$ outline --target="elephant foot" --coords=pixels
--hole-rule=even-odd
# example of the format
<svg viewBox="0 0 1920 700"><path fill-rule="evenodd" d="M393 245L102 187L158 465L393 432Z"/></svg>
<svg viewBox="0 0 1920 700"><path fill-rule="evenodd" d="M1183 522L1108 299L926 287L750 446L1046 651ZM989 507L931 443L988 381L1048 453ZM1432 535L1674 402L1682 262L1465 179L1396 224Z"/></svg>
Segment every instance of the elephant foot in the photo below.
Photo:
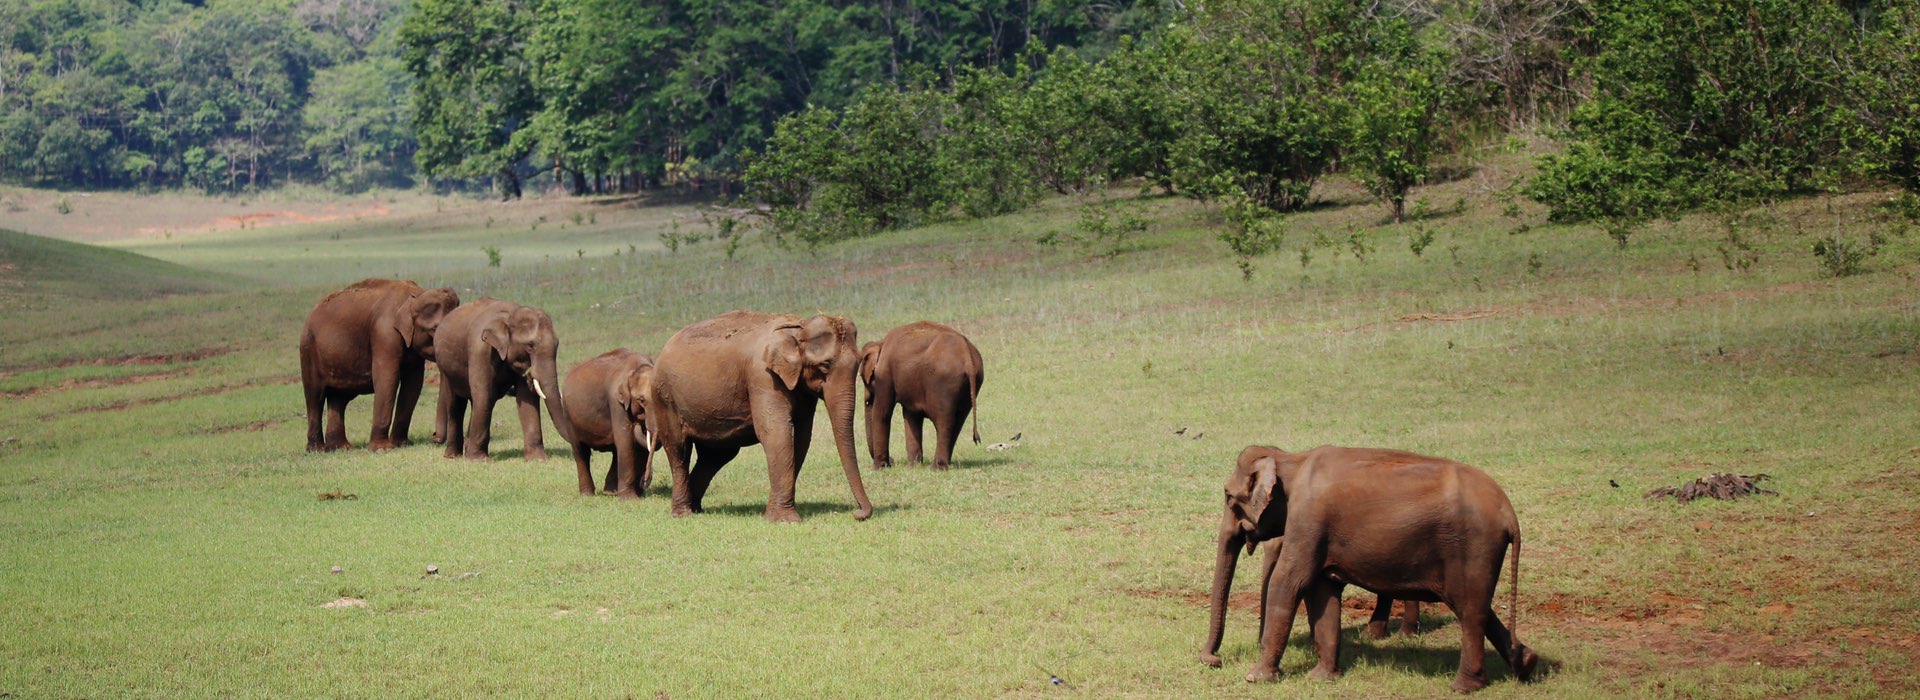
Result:
<svg viewBox="0 0 1920 700"><path fill-rule="evenodd" d="M1264 669L1256 668L1246 673L1245 680L1250 683L1269 682L1276 681L1279 677L1276 669Z"/></svg>
<svg viewBox="0 0 1920 700"><path fill-rule="evenodd" d="M540 461L549 459L548 453L541 447L536 446L525 450L522 457L526 461Z"/></svg>
<svg viewBox="0 0 1920 700"><path fill-rule="evenodd" d="M875 459L873 462L873 469L887 469L892 467L893 465L890 459Z"/></svg>
<svg viewBox="0 0 1920 700"><path fill-rule="evenodd" d="M1530 682L1540 659L1535 652L1523 644L1516 643L1514 656L1518 659L1513 661L1512 666L1516 678L1522 682Z"/></svg>
<svg viewBox="0 0 1920 700"><path fill-rule="evenodd" d="M1484 674L1469 674L1464 672L1457 675L1450 687L1456 692L1464 694L1473 692L1483 688L1488 684Z"/></svg>
<svg viewBox="0 0 1920 700"><path fill-rule="evenodd" d="M1367 624L1364 634L1368 639L1385 639L1388 635L1385 621L1372 621Z"/></svg>
<svg viewBox="0 0 1920 700"><path fill-rule="evenodd" d="M331 452L351 449L352 445L344 439L338 440L328 440L319 444L317 451L324 452ZM313 446L310 443L309 451L315 451Z"/></svg>
<svg viewBox="0 0 1920 700"><path fill-rule="evenodd" d="M1336 680L1341 676L1341 672L1337 668L1329 669L1317 666L1308 673L1308 679L1315 681L1331 681Z"/></svg>
<svg viewBox="0 0 1920 700"><path fill-rule="evenodd" d="M310 453L326 451L323 443L310 440L306 446L306 452Z"/></svg>
<svg viewBox="0 0 1920 700"><path fill-rule="evenodd" d="M1201 662L1205 665L1214 668L1220 668L1222 665L1222 659L1216 654L1203 652L1200 656Z"/></svg>
<svg viewBox="0 0 1920 700"><path fill-rule="evenodd" d="M687 517L696 514L696 510L686 505L676 504L671 508L671 515L674 517Z"/></svg>
<svg viewBox="0 0 1920 700"><path fill-rule="evenodd" d="M931 467L933 471L948 471L950 464L943 462L934 462Z"/></svg>
<svg viewBox="0 0 1920 700"><path fill-rule="evenodd" d="M464 453L464 459L475 462L481 462L490 461L490 455L484 451L475 451Z"/></svg>
<svg viewBox="0 0 1920 700"><path fill-rule="evenodd" d="M642 494L630 489L623 489L613 494L621 500L627 500L631 501L640 499Z"/></svg>
<svg viewBox="0 0 1920 700"><path fill-rule="evenodd" d="M429 441L433 444L444 444L446 441L446 437L438 431L436 431L430 435Z"/></svg>
<svg viewBox="0 0 1920 700"><path fill-rule="evenodd" d="M368 450L374 452L386 452L394 449L400 445L389 439L385 438L378 438L369 441L367 445Z"/></svg>
<svg viewBox="0 0 1920 700"><path fill-rule="evenodd" d="M1399 630L1399 634L1406 636L1416 636L1420 634L1419 626L1417 622L1403 622Z"/></svg>
<svg viewBox="0 0 1920 700"><path fill-rule="evenodd" d="M767 521L778 523L801 523L802 519L796 510L790 507L780 507L769 504L765 511L764 516Z"/></svg>
<svg viewBox="0 0 1920 700"><path fill-rule="evenodd" d="M596 495L595 489L590 486L582 487L577 490L578 495L584 497L588 497Z"/></svg>

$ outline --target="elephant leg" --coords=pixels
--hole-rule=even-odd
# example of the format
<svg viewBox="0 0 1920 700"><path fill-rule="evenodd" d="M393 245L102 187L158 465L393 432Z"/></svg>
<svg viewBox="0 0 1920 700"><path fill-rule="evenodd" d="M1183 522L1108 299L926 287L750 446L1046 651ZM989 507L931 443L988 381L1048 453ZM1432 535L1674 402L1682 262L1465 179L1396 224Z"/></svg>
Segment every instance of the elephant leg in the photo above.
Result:
<svg viewBox="0 0 1920 700"><path fill-rule="evenodd" d="M890 448L890 431L895 405L891 388L882 385L868 390L874 393L869 397L873 404L868 407L869 415L867 431L871 458L875 469L883 469L892 467Z"/></svg>
<svg viewBox="0 0 1920 700"><path fill-rule="evenodd" d="M688 459L692 444L682 440L670 440L660 446L668 461L672 479L671 488L671 514L677 517L689 515L697 511L692 508L691 483L688 467Z"/></svg>
<svg viewBox="0 0 1920 700"><path fill-rule="evenodd" d="M690 502L691 512L698 513L703 511L703 500L717 472L737 455L740 450L738 446L719 446L707 444L698 447L697 458L689 479Z"/></svg>
<svg viewBox="0 0 1920 700"><path fill-rule="evenodd" d="M450 392L443 388L439 393L436 405L434 425L430 440L435 444L448 444L449 426L448 415L450 399ZM453 440L451 444L458 444L459 440ZM442 374L443 385L446 380Z"/></svg>
<svg viewBox="0 0 1920 700"><path fill-rule="evenodd" d="M352 448L345 435L344 411L354 396L337 390L328 392L326 397L327 407L325 440L322 450L329 451Z"/></svg>
<svg viewBox="0 0 1920 700"><path fill-rule="evenodd" d="M325 412L325 389L317 381L309 380L305 383L304 390L308 424L307 444L306 451L312 452L325 450L323 420Z"/></svg>
<svg viewBox="0 0 1920 700"><path fill-rule="evenodd" d="M1484 655L1487 637L1488 621L1491 617L1491 591L1484 590L1460 591L1458 597L1450 598L1447 602L1456 615L1462 636L1461 653L1458 672L1450 687L1454 690L1463 693L1475 691L1488 685L1484 669Z"/></svg>
<svg viewBox="0 0 1920 700"><path fill-rule="evenodd" d="M1269 543L1264 549L1260 583L1259 609L1258 613L1259 623L1257 639L1264 637L1266 621L1265 613L1268 599L1268 583L1271 579L1279 557L1280 551L1279 541L1275 540Z"/></svg>
<svg viewBox="0 0 1920 700"><path fill-rule="evenodd" d="M1369 620L1365 633L1368 638L1377 639L1382 639L1388 636L1386 629L1387 623L1391 616L1394 599L1386 594L1380 594L1375 608Z"/></svg>
<svg viewBox="0 0 1920 700"><path fill-rule="evenodd" d="M640 446L635 444L632 426L625 422L616 422L613 432L613 452L608 472L606 492L627 499L636 499L643 495L636 485L635 457Z"/></svg>
<svg viewBox="0 0 1920 700"><path fill-rule="evenodd" d="M470 377L470 391L469 398L472 414L467 426L463 453L466 459L483 460L488 458L493 409L499 397L495 396L490 377Z"/></svg>
<svg viewBox="0 0 1920 700"><path fill-rule="evenodd" d="M455 395L449 390L443 390L439 404L439 411L443 414L445 431L443 435L445 447L444 456L450 459L461 457L463 453L465 420L468 401Z"/></svg>
<svg viewBox="0 0 1920 700"><path fill-rule="evenodd" d="M538 394L532 389L531 385L524 382L515 392L515 397L520 421L523 433L523 459L527 461L546 460L549 456L544 447L544 443Z"/></svg>
<svg viewBox="0 0 1920 700"><path fill-rule="evenodd" d="M816 402L807 402L796 408L794 415L795 434L793 440L793 462L792 471L795 481L803 467L811 444L813 422L817 406Z"/></svg>
<svg viewBox="0 0 1920 700"><path fill-rule="evenodd" d="M1401 604L1403 609L1402 621L1399 634L1411 636L1419 634L1419 620L1420 602L1411 600L1402 600Z"/></svg>
<svg viewBox="0 0 1920 700"><path fill-rule="evenodd" d="M1530 681L1538 661L1537 654L1513 637L1505 625L1490 611L1487 617L1486 628L1486 638L1509 665L1516 678L1523 682Z"/></svg>
<svg viewBox="0 0 1920 700"><path fill-rule="evenodd" d="M424 371L424 362L417 359L404 362L401 368L399 390L395 401L394 416L389 438L394 446L403 447L411 445L410 436L411 421L423 387Z"/></svg>
<svg viewBox="0 0 1920 700"><path fill-rule="evenodd" d="M609 495L619 494L622 487L619 480L619 461L617 453L610 455L608 467L603 480L603 493Z"/></svg>
<svg viewBox="0 0 1920 700"><path fill-rule="evenodd" d="M1309 672L1309 678L1315 680L1333 680L1340 676L1338 657L1340 643L1341 597L1345 584L1321 577L1309 586L1306 596L1308 619L1318 658L1317 665Z"/></svg>
<svg viewBox="0 0 1920 700"><path fill-rule="evenodd" d="M372 362L373 396L374 401L371 432L367 446L371 451L386 451L395 447L390 435L394 416L395 401L400 383L400 357L381 357L376 342L375 355Z"/></svg>
<svg viewBox="0 0 1920 700"><path fill-rule="evenodd" d="M957 406L948 408L945 412L932 416L934 425L936 441L935 452L932 468L936 470L946 470L950 466L953 449L961 431L964 414Z"/></svg>
<svg viewBox="0 0 1920 700"><path fill-rule="evenodd" d="M576 466L577 486L578 495L585 496L595 495L594 484L591 473L591 450L583 449L579 445L575 445L571 455ZM609 476L609 484L611 484L611 470Z"/></svg>
<svg viewBox="0 0 1920 700"><path fill-rule="evenodd" d="M784 522L797 523L800 519L795 502L796 470L795 448L798 434L812 432L811 414L804 423L798 419L801 413L793 397L781 396L781 400L765 399L756 401L753 407L753 421L756 435L765 452L770 486L769 498L764 513L765 519L771 522Z"/></svg>
<svg viewBox="0 0 1920 700"><path fill-rule="evenodd" d="M1321 552L1310 544L1318 541L1317 533L1298 533L1288 532L1278 560L1268 582L1259 657L1245 677L1250 683L1277 680L1279 663L1304 593L1313 582L1314 563L1321 561Z"/></svg>
<svg viewBox="0 0 1920 700"><path fill-rule="evenodd" d="M903 413L905 431L906 448L910 465L919 465L925 463L923 445L923 431L926 415L918 410L906 409Z"/></svg>

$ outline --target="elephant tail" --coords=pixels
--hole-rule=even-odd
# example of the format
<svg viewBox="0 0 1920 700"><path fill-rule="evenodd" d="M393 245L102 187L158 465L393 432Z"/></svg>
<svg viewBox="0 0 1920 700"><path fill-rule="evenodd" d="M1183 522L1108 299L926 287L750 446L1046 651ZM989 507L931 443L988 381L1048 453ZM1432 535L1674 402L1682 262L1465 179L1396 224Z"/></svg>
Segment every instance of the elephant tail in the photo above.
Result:
<svg viewBox="0 0 1920 700"><path fill-rule="evenodd" d="M1512 545L1512 556L1511 568L1509 620L1510 644L1516 649L1520 648L1518 629L1518 617L1519 613L1518 598L1521 540L1520 533L1516 523L1509 532Z"/></svg>
<svg viewBox="0 0 1920 700"><path fill-rule="evenodd" d="M969 398L972 415L972 441L978 446L982 441L978 429L978 417L981 411L977 399L980 386L983 380L984 370L977 349L972 348L970 341L968 345L973 359L974 366L972 371L968 373Z"/></svg>

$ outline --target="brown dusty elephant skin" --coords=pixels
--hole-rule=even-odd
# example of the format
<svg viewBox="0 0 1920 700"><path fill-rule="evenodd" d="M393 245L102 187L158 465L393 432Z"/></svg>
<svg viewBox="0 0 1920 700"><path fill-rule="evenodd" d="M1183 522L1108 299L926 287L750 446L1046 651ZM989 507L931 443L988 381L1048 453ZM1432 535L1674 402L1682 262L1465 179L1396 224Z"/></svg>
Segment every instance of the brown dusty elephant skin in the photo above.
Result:
<svg viewBox="0 0 1920 700"><path fill-rule="evenodd" d="M858 467L853 434L854 388L860 358L855 324L840 316L816 316L809 318L735 310L688 326L669 339L657 358L646 413L647 427L668 460L673 476L672 514L679 516L701 512L702 500L715 474L745 446L762 444L768 465L771 492L764 516L771 522L799 522L795 503L795 484L809 447L817 404L824 400L838 453L857 506L854 517L862 521L872 514ZM698 463L689 471L688 462L697 447Z"/></svg>
<svg viewBox="0 0 1920 700"><path fill-rule="evenodd" d="M592 495L596 492L590 471L592 452L612 452L612 458L605 478L604 493L625 498L639 498L652 483L651 439L645 431L644 396L649 393L654 365L652 358L622 348L610 351L579 364L566 375L562 396L573 431L572 450L577 469L578 485L580 495Z"/></svg>
<svg viewBox="0 0 1920 700"><path fill-rule="evenodd" d="M326 296L313 308L301 332L299 344L301 370L308 421L307 451L330 451L350 447L345 435L344 409L355 396L374 394L375 403L369 449L383 450L408 444L409 424L421 390L425 361L435 358L434 336L446 316L461 304L451 288L425 289L408 280L367 279ZM328 422L323 435L322 405Z"/></svg>
<svg viewBox="0 0 1920 700"><path fill-rule="evenodd" d="M924 464L923 424L931 418L937 438L933 468L942 471L950 466L953 448L969 413L976 412L978 391L984 379L984 367L979 351L966 337L949 326L923 321L892 329L881 341L863 346L860 375L867 391L865 414L870 453L876 469L890 467L890 427L895 406L901 407L906 430L906 447L911 464ZM980 443L975 413L973 442Z"/></svg>
<svg viewBox="0 0 1920 700"><path fill-rule="evenodd" d="M550 316L540 310L489 297L462 306L444 319L437 337L437 364L443 377L436 421L446 439L447 458L487 459L494 403L510 393L516 398L527 460L547 459L542 433L539 401L544 399L557 430L570 445L573 441L569 416L560 398L556 361L558 342ZM462 424L469 402L474 414L463 435Z"/></svg>
<svg viewBox="0 0 1920 700"><path fill-rule="evenodd" d="M1240 548L1251 551L1260 540L1285 536L1264 583L1260 656L1246 676L1249 681L1273 680L1297 609L1304 600L1318 657L1310 678L1338 678L1340 592L1349 584L1397 599L1447 603L1458 618L1463 640L1459 670L1451 687L1465 693L1485 686L1484 649L1489 641L1522 681L1529 680L1538 660L1493 614L1492 599L1509 543L1513 548L1512 606L1517 611L1518 564L1521 537L1514 512L1502 489L1482 471L1463 464L1402 451L1325 446L1293 454L1268 446L1249 446L1241 454L1226 487L1212 594L1214 612L1202 661L1215 667L1227 593Z"/></svg>

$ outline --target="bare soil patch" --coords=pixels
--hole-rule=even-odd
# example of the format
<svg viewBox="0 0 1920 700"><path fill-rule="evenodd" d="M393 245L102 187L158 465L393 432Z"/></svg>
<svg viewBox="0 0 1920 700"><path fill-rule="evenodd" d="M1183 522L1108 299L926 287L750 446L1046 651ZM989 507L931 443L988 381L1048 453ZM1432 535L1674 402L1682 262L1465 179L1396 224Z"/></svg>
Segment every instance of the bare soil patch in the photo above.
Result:
<svg viewBox="0 0 1920 700"><path fill-rule="evenodd" d="M189 371L182 370L139 374L97 379L68 379L54 385L4 392L0 392L0 396L11 398L33 398L49 394L79 389L91 389L145 383L175 378L188 375Z"/></svg>
<svg viewBox="0 0 1920 700"><path fill-rule="evenodd" d="M211 387L185 393L142 399L119 401L99 405L82 407L74 410L75 413L90 413L115 412L198 397L216 395L238 390L262 386L292 384L298 382L299 378L293 377L274 380L249 382Z"/></svg>

